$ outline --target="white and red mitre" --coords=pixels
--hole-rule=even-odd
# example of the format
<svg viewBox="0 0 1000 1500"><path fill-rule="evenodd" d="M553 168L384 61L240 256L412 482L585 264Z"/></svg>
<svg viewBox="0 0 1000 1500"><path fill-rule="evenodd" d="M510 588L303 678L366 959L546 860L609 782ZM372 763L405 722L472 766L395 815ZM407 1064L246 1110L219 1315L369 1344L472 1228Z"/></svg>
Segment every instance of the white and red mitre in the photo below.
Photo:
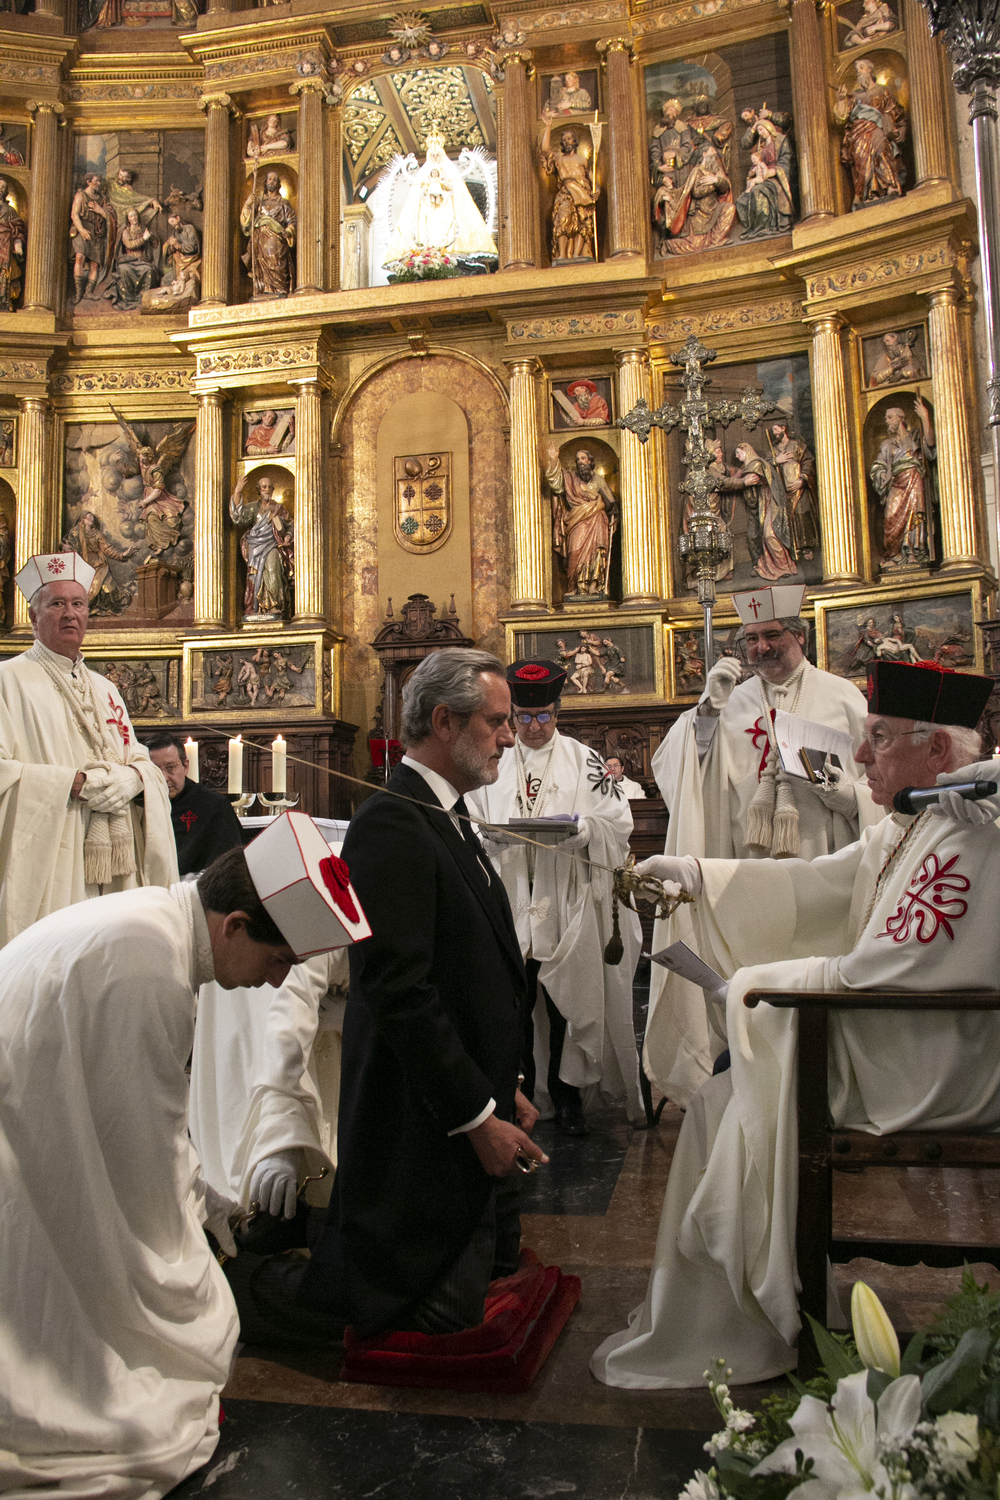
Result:
<svg viewBox="0 0 1000 1500"><path fill-rule="evenodd" d="M247 866L260 900L299 960L371 937L371 929L350 883L347 864L333 853L317 824L306 814L288 811L274 820L245 850Z"/></svg>
<svg viewBox="0 0 1000 1500"><path fill-rule="evenodd" d="M46 584L73 580L81 585L88 592L96 572L75 550L52 554L38 554L32 557L16 575L14 580L21 593L29 602L36 592Z"/></svg>
<svg viewBox="0 0 1000 1500"><path fill-rule="evenodd" d="M733 603L741 621L745 625L796 616L800 614L806 590L805 585L776 585L762 587L753 591L733 593Z"/></svg>

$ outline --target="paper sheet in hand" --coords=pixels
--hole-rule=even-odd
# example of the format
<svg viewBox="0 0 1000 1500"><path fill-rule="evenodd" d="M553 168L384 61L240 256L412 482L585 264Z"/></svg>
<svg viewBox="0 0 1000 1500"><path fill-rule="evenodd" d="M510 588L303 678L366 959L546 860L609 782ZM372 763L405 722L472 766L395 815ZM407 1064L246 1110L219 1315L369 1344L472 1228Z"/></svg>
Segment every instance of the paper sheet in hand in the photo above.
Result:
<svg viewBox="0 0 1000 1500"><path fill-rule="evenodd" d="M850 766L853 755L853 741L848 734L779 710L775 718L775 734L782 766L787 774L805 780L809 780L799 751L805 749L835 754L844 768Z"/></svg>
<svg viewBox="0 0 1000 1500"><path fill-rule="evenodd" d="M652 961L672 971L682 978L700 987L712 989L725 985L723 977L707 964L681 940L651 956Z"/></svg>

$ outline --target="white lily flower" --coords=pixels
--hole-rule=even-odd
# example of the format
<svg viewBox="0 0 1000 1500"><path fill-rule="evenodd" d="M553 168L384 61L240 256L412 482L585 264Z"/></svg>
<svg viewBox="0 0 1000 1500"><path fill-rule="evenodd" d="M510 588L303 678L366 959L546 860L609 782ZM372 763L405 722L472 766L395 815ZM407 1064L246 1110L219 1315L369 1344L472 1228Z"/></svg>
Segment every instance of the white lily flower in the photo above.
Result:
<svg viewBox="0 0 1000 1500"><path fill-rule="evenodd" d="M881 1439L903 1440L909 1437L920 1418L921 1396L919 1378L911 1375L892 1381L875 1406L867 1393L867 1369L841 1379L829 1406L812 1396L804 1396L789 1422L795 1436L784 1442L752 1470L754 1475L776 1472L796 1473L796 1451L813 1460L812 1477L792 1491L787 1500L867 1500L879 1486L887 1496L892 1494L893 1482L881 1463Z"/></svg>
<svg viewBox="0 0 1000 1500"><path fill-rule="evenodd" d="M857 1281L852 1289L851 1302L852 1327L859 1355L866 1367L880 1370L895 1377L900 1375L900 1349L897 1335L885 1310L876 1294L863 1281Z"/></svg>
<svg viewBox="0 0 1000 1500"><path fill-rule="evenodd" d="M694 1478L690 1480L680 1495L678 1500L722 1500L721 1492L713 1479L707 1474L702 1471L696 1471Z"/></svg>
<svg viewBox="0 0 1000 1500"><path fill-rule="evenodd" d="M979 1450L978 1419L977 1415L957 1412L949 1412L937 1417L935 1425L937 1430L943 1437L946 1449L949 1455L967 1464L977 1457Z"/></svg>

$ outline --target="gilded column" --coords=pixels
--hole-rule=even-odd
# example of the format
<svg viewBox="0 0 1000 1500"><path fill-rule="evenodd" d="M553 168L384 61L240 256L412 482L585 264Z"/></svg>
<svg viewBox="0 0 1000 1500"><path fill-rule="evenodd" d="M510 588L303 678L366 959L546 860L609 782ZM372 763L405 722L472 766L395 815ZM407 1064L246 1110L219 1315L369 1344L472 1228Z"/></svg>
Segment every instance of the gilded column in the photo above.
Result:
<svg viewBox="0 0 1000 1500"><path fill-rule="evenodd" d="M325 210L327 183L325 122L323 112L326 85L321 78L309 77L297 81L290 86L289 92L298 95L298 149L299 169L296 242L297 250L297 291L302 294L326 290L326 256ZM334 177L339 184L339 171Z"/></svg>
<svg viewBox="0 0 1000 1500"><path fill-rule="evenodd" d="M657 517L650 470L651 454L634 433L623 429L621 450L621 533L623 605L652 603L661 597L661 589L658 561ZM618 379L619 409L624 412L631 411L639 400L650 401L649 360L645 347L638 346L614 352L619 371Z"/></svg>
<svg viewBox="0 0 1000 1500"><path fill-rule="evenodd" d="M910 111L916 168L917 186L949 181L948 156L945 126L949 104L946 97L940 44L931 36L926 8L918 0L903 0L902 19L906 34L907 62L910 91Z"/></svg>
<svg viewBox="0 0 1000 1500"><path fill-rule="evenodd" d="M296 416L296 476L294 518L295 530L295 624L312 624L325 622L325 535L323 508L329 434L323 431L322 412L323 388L318 375L309 379L293 382L298 388Z"/></svg>
<svg viewBox="0 0 1000 1500"><path fill-rule="evenodd" d="M532 268L535 264L537 194L534 190L529 80L531 76L531 53L509 53L501 60L505 75L503 117L505 126L501 143L501 214L504 224L502 270Z"/></svg>
<svg viewBox="0 0 1000 1500"><path fill-rule="evenodd" d="M16 517L15 558L14 572L19 571L32 555L50 550L54 543L54 523L51 513L50 455L49 428L52 410L45 396L24 396L18 402L21 415L18 438L19 447L18 462L20 485ZM29 626L28 603L16 589L14 626Z"/></svg>
<svg viewBox="0 0 1000 1500"><path fill-rule="evenodd" d="M233 206L230 117L234 109L229 95L222 93L202 97L202 105L207 114L205 137L205 177L204 196L205 210L203 235L201 305L226 305L230 299L230 283Z"/></svg>
<svg viewBox="0 0 1000 1500"><path fill-rule="evenodd" d="M65 18L65 7L64 0L36 0L34 14L51 18L63 23Z"/></svg>
<svg viewBox="0 0 1000 1500"><path fill-rule="evenodd" d="M61 103L29 101L28 108L33 115L31 202L31 218L28 234L24 310L56 312L58 308L59 279L63 266L58 254L61 239L58 229L59 214L64 210L59 143L59 117L65 109Z"/></svg>
<svg viewBox="0 0 1000 1500"><path fill-rule="evenodd" d="M835 189L827 107L828 95L820 21L815 0L793 0L791 11L791 64L794 120L798 149L798 170L803 221L833 217L836 211Z"/></svg>
<svg viewBox="0 0 1000 1500"><path fill-rule="evenodd" d="M196 440L196 474L194 608L196 629L218 629L224 627L224 516L228 498L225 481L225 459L223 417L227 394L220 390L199 392Z"/></svg>
<svg viewBox="0 0 1000 1500"><path fill-rule="evenodd" d="M841 338L842 318L834 312L812 321L813 339L813 389L823 394L814 411L820 519L823 543L824 581L853 582L860 578L857 526L854 501L850 458L851 444Z"/></svg>
<svg viewBox="0 0 1000 1500"><path fill-rule="evenodd" d="M945 566L967 566L987 557L983 529L977 509L977 489L973 472L969 420L972 397L968 387L962 353L957 290L951 285L927 293L930 306L928 324L935 410L934 420L937 454L937 477L941 511L942 561Z"/></svg>
<svg viewBox="0 0 1000 1500"><path fill-rule="evenodd" d="M606 259L645 254L645 182L636 166L644 158L638 155L638 126L630 43L622 38L597 43L598 51L605 53L608 91L607 107L610 137L610 178L608 190L608 212L609 242Z"/></svg>
<svg viewBox="0 0 1000 1500"><path fill-rule="evenodd" d="M341 236L344 201L343 174L340 167L343 157L343 111L331 95L327 95L326 102L329 107L325 111L326 162L337 164L337 169L331 175L335 182L332 188L332 201L327 211L326 246L326 275L325 286L331 290L338 290L340 286L342 257Z"/></svg>
<svg viewBox="0 0 1000 1500"><path fill-rule="evenodd" d="M546 585L546 532L543 519L538 448L535 378L539 365L534 357L507 361L511 379L511 438L512 516L514 544L514 571L511 605L512 610L539 610L547 608Z"/></svg>

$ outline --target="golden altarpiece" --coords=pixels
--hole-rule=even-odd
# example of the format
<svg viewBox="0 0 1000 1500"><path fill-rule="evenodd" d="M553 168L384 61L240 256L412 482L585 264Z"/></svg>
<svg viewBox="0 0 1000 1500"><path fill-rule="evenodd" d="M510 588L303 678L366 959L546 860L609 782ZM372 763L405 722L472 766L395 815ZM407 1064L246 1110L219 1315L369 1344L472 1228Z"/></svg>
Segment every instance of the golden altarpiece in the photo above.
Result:
<svg viewBox="0 0 1000 1500"><path fill-rule="evenodd" d="M97 566L87 656L118 681L141 730L178 725L199 740L210 780L236 726L257 746L280 729L316 771L292 770L292 786L313 813L349 810L354 788L327 778L325 767L370 773L369 737L395 727L373 641L464 639L499 653L559 656L567 662L566 724L653 789L649 759L669 724L704 686L702 619L678 543L686 526L683 433L655 433L647 446L614 423L640 401L677 400L679 371L670 358L692 333L714 352L712 393L756 392L770 414L751 431L736 422L717 433L718 502L734 536L732 564L718 578L717 645L732 631L731 590L770 580L806 582L820 666L860 679L875 654L982 668L980 621L992 604L974 357L975 211L960 187L950 66L917 0L600 0L391 9L303 0L245 8L229 0L0 0L0 538L4 654L24 649L29 623L10 576L33 551L75 546ZM268 755L252 749L247 784L268 790Z"/></svg>

